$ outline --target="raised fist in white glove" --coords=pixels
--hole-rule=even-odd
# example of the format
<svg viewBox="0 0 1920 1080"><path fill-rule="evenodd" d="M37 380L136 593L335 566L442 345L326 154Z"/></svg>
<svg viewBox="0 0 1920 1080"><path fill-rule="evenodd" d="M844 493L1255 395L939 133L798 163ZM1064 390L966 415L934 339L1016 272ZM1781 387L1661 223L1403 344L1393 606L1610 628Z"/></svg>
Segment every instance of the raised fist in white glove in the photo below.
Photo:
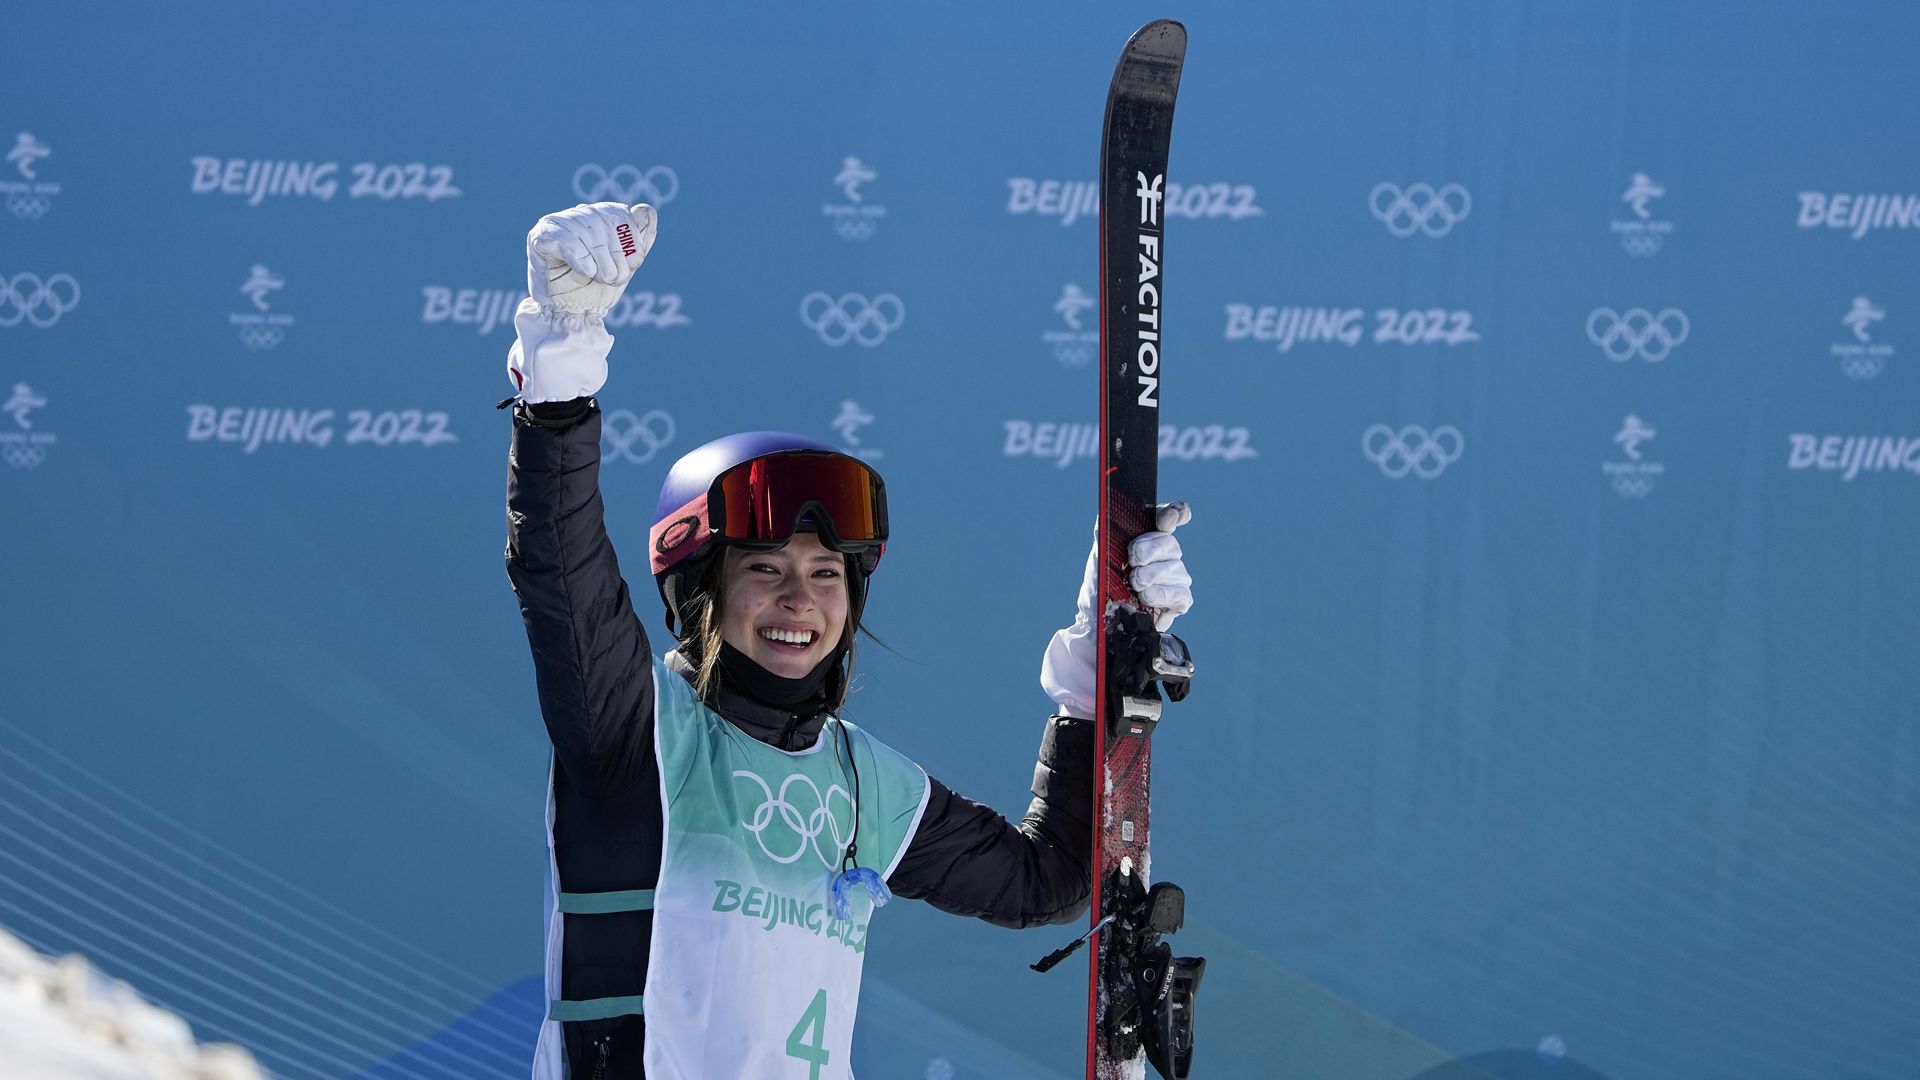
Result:
<svg viewBox="0 0 1920 1080"><path fill-rule="evenodd" d="M606 381L606 359L614 341L603 320L649 252L657 235L657 214L651 206L603 202L579 206L542 217L527 235L529 296L515 310L517 338L509 353L508 372L521 398L529 403L571 400L596 393Z"/></svg>
<svg viewBox="0 0 1920 1080"><path fill-rule="evenodd" d="M1077 600L1078 608L1074 624L1055 633L1043 656L1041 684L1063 715L1089 719L1094 716L1099 614L1094 610L1098 597L1099 543L1097 537L1088 558ZM1192 609L1191 578L1172 530L1191 521L1191 510L1185 502L1162 504L1156 508L1156 530L1137 535L1128 547L1128 582L1140 602L1153 613L1156 630L1167 632L1177 616Z"/></svg>

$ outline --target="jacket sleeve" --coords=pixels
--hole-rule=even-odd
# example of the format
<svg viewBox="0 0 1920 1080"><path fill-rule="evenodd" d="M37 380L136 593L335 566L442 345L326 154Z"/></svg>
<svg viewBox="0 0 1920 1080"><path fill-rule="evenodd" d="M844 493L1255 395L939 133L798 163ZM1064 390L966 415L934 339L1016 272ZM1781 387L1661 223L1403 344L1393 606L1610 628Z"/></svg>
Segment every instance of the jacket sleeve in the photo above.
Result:
<svg viewBox="0 0 1920 1080"><path fill-rule="evenodd" d="M519 603L533 657L540 707L559 763L585 792L600 796L618 794L639 781L641 758L651 750L654 685L648 639L636 616L605 527L599 481L601 415L591 398L571 402L514 406L507 490L507 571Z"/></svg>
<svg viewBox="0 0 1920 1080"><path fill-rule="evenodd" d="M995 811L954 792L930 776L930 798L919 828L888 884L896 895L923 900L944 911L1014 928L1071 921L1085 912L1091 886L1094 726L1093 721L1054 716L1044 734L1032 789L1033 798L1024 819L1017 827Z"/></svg>

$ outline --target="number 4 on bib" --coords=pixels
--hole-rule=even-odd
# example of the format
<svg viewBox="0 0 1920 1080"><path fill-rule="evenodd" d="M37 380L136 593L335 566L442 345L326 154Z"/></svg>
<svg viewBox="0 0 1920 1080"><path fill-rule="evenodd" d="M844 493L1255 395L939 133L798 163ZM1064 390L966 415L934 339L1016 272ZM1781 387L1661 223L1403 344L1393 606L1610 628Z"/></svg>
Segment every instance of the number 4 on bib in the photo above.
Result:
<svg viewBox="0 0 1920 1080"><path fill-rule="evenodd" d="M809 1064L808 1080L820 1080L822 1070L831 1056L825 1048L827 999L826 989L820 989L790 1033L786 1043L787 1055ZM810 1034L812 1042L806 1041Z"/></svg>

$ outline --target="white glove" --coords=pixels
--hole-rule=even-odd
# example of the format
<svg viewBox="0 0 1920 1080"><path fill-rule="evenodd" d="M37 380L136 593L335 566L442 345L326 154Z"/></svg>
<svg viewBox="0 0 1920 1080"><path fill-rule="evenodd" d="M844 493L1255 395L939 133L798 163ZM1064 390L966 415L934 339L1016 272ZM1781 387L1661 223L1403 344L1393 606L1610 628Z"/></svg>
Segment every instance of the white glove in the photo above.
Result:
<svg viewBox="0 0 1920 1080"><path fill-rule="evenodd" d="M514 321L518 336L508 355L509 374L522 400L532 403L570 400L595 394L605 383L612 340L603 320L651 249L657 234L657 214L651 206L603 202L579 206L542 217L527 235L529 296L516 309Z"/></svg>
<svg viewBox="0 0 1920 1080"><path fill-rule="evenodd" d="M1089 719L1094 716L1098 639L1095 606L1098 594L1099 542L1097 537L1089 555L1077 600L1076 622L1054 634L1043 657L1040 682L1050 698L1059 706L1060 715ZM1192 520L1188 503L1176 502L1156 507L1156 531L1142 533L1129 544L1128 580L1137 598L1153 612L1156 629L1165 633L1178 615L1192 609L1191 578L1172 530Z"/></svg>

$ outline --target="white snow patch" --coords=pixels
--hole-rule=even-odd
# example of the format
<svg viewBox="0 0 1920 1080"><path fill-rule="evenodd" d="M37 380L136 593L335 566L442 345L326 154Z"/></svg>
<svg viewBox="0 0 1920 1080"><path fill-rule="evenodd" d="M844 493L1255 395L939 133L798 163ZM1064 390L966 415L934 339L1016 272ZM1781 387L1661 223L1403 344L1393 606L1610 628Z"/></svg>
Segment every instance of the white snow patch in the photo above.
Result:
<svg viewBox="0 0 1920 1080"><path fill-rule="evenodd" d="M184 1020L143 1000L128 984L99 974L82 956L47 957L0 929L0 1046L5 1048L7 1080L267 1080L247 1050L229 1044L198 1046Z"/></svg>

